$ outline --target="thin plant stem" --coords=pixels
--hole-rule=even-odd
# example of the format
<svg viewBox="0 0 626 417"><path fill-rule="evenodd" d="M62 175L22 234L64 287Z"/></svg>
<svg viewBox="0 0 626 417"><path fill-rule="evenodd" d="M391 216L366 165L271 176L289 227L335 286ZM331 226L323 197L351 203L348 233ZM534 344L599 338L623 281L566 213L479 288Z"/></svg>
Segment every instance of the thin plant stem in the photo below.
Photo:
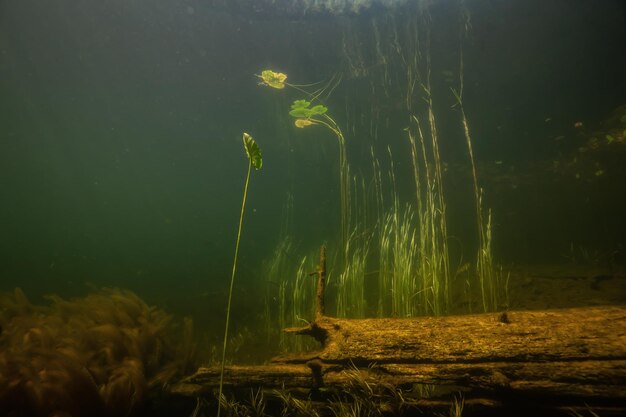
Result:
<svg viewBox="0 0 626 417"><path fill-rule="evenodd" d="M220 417L221 409L221 400L223 389L223 385L227 345L232 298L237 261L239 249L240 238L241 234L248 188L252 164L249 160L248 168L244 190L241 210L238 229L234 258L232 272L229 289L224 336L220 375L220 380L218 396L218 408L217 417Z"/></svg>
<svg viewBox="0 0 626 417"><path fill-rule="evenodd" d="M323 125L333 132L337 137L339 142L339 164L340 186L340 209L341 231L341 242L340 247L342 248L344 265L348 262L347 246L351 227L350 222L351 215L350 210L350 185L349 166L347 162L345 140L342 132L337 123L327 114L322 114L321 118L307 118L310 122ZM342 78L340 74L335 74L323 87L313 92L309 92L302 88L307 85L297 85L288 83L284 83L284 85L306 94L311 102L316 100L323 103L322 95L330 96L340 83Z"/></svg>
<svg viewBox="0 0 626 417"><path fill-rule="evenodd" d="M310 119L312 122L320 124L326 127L336 135L339 143L339 164L340 186L341 234L341 246L344 250L343 259L347 263L347 246L349 237L350 223L350 187L349 168L346 156L346 150L345 139L337 123L329 115L325 114L321 116L326 120L315 118Z"/></svg>
<svg viewBox="0 0 626 417"><path fill-rule="evenodd" d="M456 105L460 111L461 117L461 121L468 151L471 167L473 188L475 199L476 223L478 238L478 248L476 269L480 286L483 308L484 313L498 307L498 291L499 289L494 277L495 273L491 249L491 211L487 215L488 217L486 223L483 214L483 191L479 186L476 166L468 121L463 104L464 80L464 58L463 37L468 31L470 27L469 16L465 10L464 16L463 29L461 33L459 44L459 91L451 90L457 101Z"/></svg>

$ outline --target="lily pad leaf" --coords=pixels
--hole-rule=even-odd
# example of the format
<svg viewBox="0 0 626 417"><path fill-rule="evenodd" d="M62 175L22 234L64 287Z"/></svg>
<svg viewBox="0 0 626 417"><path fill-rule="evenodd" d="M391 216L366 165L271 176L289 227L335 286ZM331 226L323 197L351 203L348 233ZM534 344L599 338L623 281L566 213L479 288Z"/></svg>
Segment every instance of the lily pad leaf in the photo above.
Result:
<svg viewBox="0 0 626 417"><path fill-rule="evenodd" d="M249 160L252 166L257 170L262 169L262 154L260 148L252 137L252 136L244 132L243 135L243 142L246 153Z"/></svg>
<svg viewBox="0 0 626 417"><path fill-rule="evenodd" d="M260 76L263 81L263 84L278 89L283 89L285 86L285 80L287 79L287 75L283 73L275 72L271 70L264 70Z"/></svg>
<svg viewBox="0 0 626 417"><path fill-rule="evenodd" d="M310 105L311 104L309 101L305 100L295 100L291 106L291 109L307 109Z"/></svg>
<svg viewBox="0 0 626 417"><path fill-rule="evenodd" d="M310 117L310 109L302 108L295 108L289 112L290 115L294 117L301 118L306 118Z"/></svg>
<svg viewBox="0 0 626 417"><path fill-rule="evenodd" d="M304 100L295 100L291 106L291 110L289 113L291 116L299 118L310 118L317 115L321 115L327 112L327 107L320 105L316 105L310 108L311 102Z"/></svg>
<svg viewBox="0 0 626 417"><path fill-rule="evenodd" d="M322 105L316 105L310 109L312 115L321 115L327 112L328 108Z"/></svg>
<svg viewBox="0 0 626 417"><path fill-rule="evenodd" d="M301 128L315 124L317 124L315 122L309 119L303 118L297 118L294 123L296 127Z"/></svg>

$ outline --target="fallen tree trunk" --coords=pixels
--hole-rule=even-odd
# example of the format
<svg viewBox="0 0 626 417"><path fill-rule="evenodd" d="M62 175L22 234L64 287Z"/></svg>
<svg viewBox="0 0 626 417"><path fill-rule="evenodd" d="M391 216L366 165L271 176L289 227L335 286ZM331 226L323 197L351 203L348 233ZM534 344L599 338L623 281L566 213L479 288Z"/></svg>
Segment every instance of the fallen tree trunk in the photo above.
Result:
<svg viewBox="0 0 626 417"><path fill-rule="evenodd" d="M388 384L395 385L418 384L458 387L460 391L479 389L484 392L534 392L543 396L561 396L587 398L601 398L626 400L624 378L626 374L626 360L618 361L581 361L572 366L568 362L548 363L523 363L517 364L499 363L479 364L381 365L371 366L367 368L329 367L323 371L323 386L327 388L340 388L350 381L356 371L370 384ZM226 368L224 386L238 389L243 388L285 389L300 388L314 389L321 387L315 379L309 366L275 364L277 365L231 366ZM208 393L219 385L219 368L200 368L197 373L172 387L171 392L191 396L196 396Z"/></svg>
<svg viewBox="0 0 626 417"><path fill-rule="evenodd" d="M592 405L604 415L626 415L626 306L613 306L440 317L362 319L338 319L325 316L324 297L326 270L326 253L321 247L319 268L313 274L318 276L315 321L306 327L284 329L288 333L311 336L321 343L322 349L317 352L276 357L267 365L226 367L224 386L233 390L261 389L303 393L306 398L320 400L320 391L335 393L325 398L345 400L346 390L355 403L358 396L379 397L381 392L396 399L396 406L441 412L442 402L437 397L451 399L450 392L463 392L466 404L508 415L553 415L558 410L575 410ZM172 393L196 397L212 392L219 385L220 368L203 368L171 388ZM419 394L410 398L403 393L409 388ZM383 408L392 403L388 400L381 400L378 406Z"/></svg>
<svg viewBox="0 0 626 417"><path fill-rule="evenodd" d="M503 402L527 405L528 401L549 409L580 406L584 404L613 408L617 414L626 411L626 307L609 306L542 311L520 311L503 314L486 314L446 317L429 317L398 319L339 319L322 316L308 327L286 330L296 334L313 336L323 344L320 351L303 355L291 355L274 358L270 364L257 366L232 366L226 368L225 387L238 388L313 390L322 388L340 391L357 379L371 385L408 387L414 384L424 384L436 387L435 392L462 392L467 401L477 401L484 407L502 407ZM201 368L197 373L173 387L172 392L189 396L197 396L210 391L219 384L219 368Z"/></svg>
<svg viewBox="0 0 626 417"><path fill-rule="evenodd" d="M524 362L567 361L596 359L611 360L626 359L626 307L595 307L540 311L528 311L443 317L429 317L398 319L369 319L355 320L324 317L317 320L310 326L286 331L315 337L325 347L317 356L322 360L330 363L350 361L356 364L383 363L461 363L484 362ZM290 362L289 357L279 360Z"/></svg>

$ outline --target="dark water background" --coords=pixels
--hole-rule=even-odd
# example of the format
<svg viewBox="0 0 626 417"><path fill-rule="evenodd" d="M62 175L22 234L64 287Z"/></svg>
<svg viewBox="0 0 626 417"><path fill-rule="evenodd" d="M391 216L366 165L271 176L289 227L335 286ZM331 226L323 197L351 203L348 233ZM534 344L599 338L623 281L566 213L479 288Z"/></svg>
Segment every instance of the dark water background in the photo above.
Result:
<svg viewBox="0 0 626 417"><path fill-rule="evenodd" d="M327 133L295 130L286 110L297 95L259 86L255 75L268 68L287 73L294 84L321 81L345 69L344 35L355 34L359 50L374 57L373 19L377 19L382 34L391 21L402 31L415 8L378 15L294 18L221 11L195 0L49 0L0 0L0 291L20 286L33 298L51 292L69 296L86 293L88 284L130 288L152 303L179 313L222 318L247 163L241 144L242 131L252 133L264 151L264 170L253 174L241 247L236 300L250 300L262 279L262 263L273 253L286 217L284 209L289 194L293 196L290 234L308 250L333 237L337 228L336 141ZM489 187L491 170L482 171L488 204L494 209L494 252L501 263L561 262L571 244L603 252L623 249L626 226L625 178L617 167L596 182L552 182L538 167L577 149L575 122L592 127L626 101L626 5L620 0L494 1L466 1L471 17L471 38L465 51L465 104L479 167L504 166L499 175L515 187ZM399 189L411 192L410 162L404 129L409 115L402 108L402 85L393 85L388 95L368 92L374 79L345 76L326 104L346 135L352 172L369 172L369 148L373 145L384 166L388 164L387 146L392 147ZM445 73L458 74L459 1L432 1L432 65L443 157L450 166L449 206L453 233L472 248L471 188L460 173L455 182L454 170L467 165L466 151ZM366 110L373 104L381 111L379 135L372 139ZM390 59L390 74L398 70Z"/></svg>

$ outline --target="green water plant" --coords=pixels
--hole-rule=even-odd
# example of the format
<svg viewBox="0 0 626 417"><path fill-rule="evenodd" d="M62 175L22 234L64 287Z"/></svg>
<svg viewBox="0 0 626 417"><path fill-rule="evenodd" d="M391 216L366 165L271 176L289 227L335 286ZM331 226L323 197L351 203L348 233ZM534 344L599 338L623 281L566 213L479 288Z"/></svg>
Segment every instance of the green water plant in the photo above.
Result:
<svg viewBox="0 0 626 417"><path fill-rule="evenodd" d="M291 107L290 115L297 118L301 118L310 119L315 116L319 116L325 114L328 110L326 106L319 104L310 108L311 102L306 100L295 100Z"/></svg>
<svg viewBox="0 0 626 417"><path fill-rule="evenodd" d="M243 194L243 198L238 229L231 277L228 297L222 355L220 377L218 400L218 411L217 416L220 416L221 409L224 374L228 335L232 298L239 246L245 209L250 176L252 167L259 171L262 167L262 155L261 150L252 136L244 132L242 137L243 141L243 145L249 162Z"/></svg>
<svg viewBox="0 0 626 417"><path fill-rule="evenodd" d="M280 89L284 89L286 85L290 85L285 82L287 78L287 74L275 72L271 70L264 70L258 77L262 79L261 84L266 85L273 88Z"/></svg>
<svg viewBox="0 0 626 417"><path fill-rule="evenodd" d="M485 312L497 310L500 306L502 289L502 272L498 273L492 254L492 218L490 209L485 210L483 202L484 190L479 184L476 165L468 120L465 112L463 99L464 87L464 46L463 39L468 36L470 25L467 11L463 10L463 17L465 22L460 33L459 48L459 82L458 89L450 89L456 101L453 107L458 108L470 162L474 195L476 219L476 229L478 233L478 249L476 261L476 272L480 288L483 310Z"/></svg>
<svg viewBox="0 0 626 417"><path fill-rule="evenodd" d="M327 128L337 137L339 144L340 207L341 215L341 245L345 253L350 226L350 177L346 154L345 138L339 126L328 113L328 108L321 103L320 96L326 92L330 93L340 83L340 78L334 77L323 87L310 93L306 88L316 84L302 85L286 83L287 78L286 74L269 70L264 70L257 76L261 80L259 84L276 89L283 89L287 86L296 90L306 95L306 99L296 99L291 106L289 114L295 118L294 125L298 128L303 128L315 125L319 125ZM344 261L348 255L344 253Z"/></svg>
<svg viewBox="0 0 626 417"><path fill-rule="evenodd" d="M335 121L327 114L328 108L321 104L311 106L312 102L304 99L294 100L289 113L295 120L294 125L298 128L303 128L314 125L320 125L326 127L337 137L339 145L339 163L340 185L341 225L341 238L342 246L347 245L350 225L350 203L349 190L350 184L348 163L346 157L346 150L345 139L341 130Z"/></svg>

